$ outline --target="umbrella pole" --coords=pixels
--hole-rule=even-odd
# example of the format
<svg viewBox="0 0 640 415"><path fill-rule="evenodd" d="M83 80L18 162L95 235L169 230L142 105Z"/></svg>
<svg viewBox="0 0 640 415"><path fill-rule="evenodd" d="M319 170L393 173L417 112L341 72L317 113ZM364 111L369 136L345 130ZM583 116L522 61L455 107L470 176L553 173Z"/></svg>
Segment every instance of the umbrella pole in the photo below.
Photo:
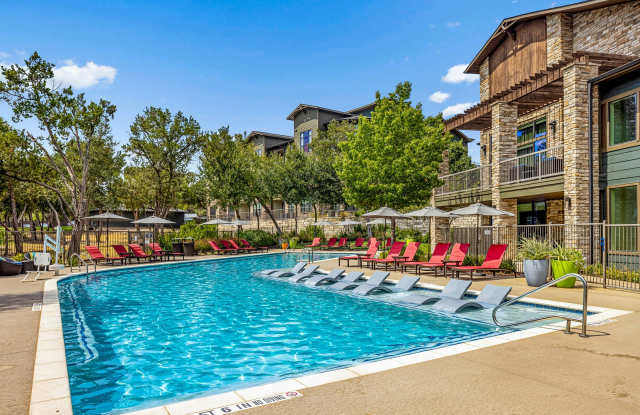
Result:
<svg viewBox="0 0 640 415"><path fill-rule="evenodd" d="M391 221L391 238L393 244L395 241L395 231L396 223L394 218L392 218Z"/></svg>
<svg viewBox="0 0 640 415"><path fill-rule="evenodd" d="M475 215L477 216L476 231L476 250L475 248L476 253L475 254L476 258L477 258L479 254L478 253L480 240L479 227L480 215Z"/></svg>

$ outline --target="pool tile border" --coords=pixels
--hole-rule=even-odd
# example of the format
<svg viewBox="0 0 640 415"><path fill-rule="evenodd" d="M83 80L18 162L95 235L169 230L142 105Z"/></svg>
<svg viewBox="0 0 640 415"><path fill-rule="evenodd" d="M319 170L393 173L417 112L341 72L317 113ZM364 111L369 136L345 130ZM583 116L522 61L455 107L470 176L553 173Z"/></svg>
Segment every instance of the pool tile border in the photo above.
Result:
<svg viewBox="0 0 640 415"><path fill-rule="evenodd" d="M126 415L195 415L200 410L225 406L249 400L292 390L298 390L332 383L463 353L557 331L564 329L566 323L560 322L461 343L455 345L368 362L345 368L310 374L253 387L181 401L126 413ZM57 283L61 280L85 273L79 272L47 280L44 285L43 300L36 352L30 408L29 415L73 415L65 353ZM622 315L631 314L629 311L590 306L588 311L597 313L588 317L588 324L602 324ZM580 310L580 305L576 304L532 298L522 302L576 310ZM238 255L231 257L208 258L183 261L175 263L196 262L264 255L272 255L277 253L266 253L262 254ZM419 287L438 290L442 290L443 286L427 283L418 283ZM117 269L135 268L160 265L151 263L131 265ZM469 290L473 295L480 292Z"/></svg>

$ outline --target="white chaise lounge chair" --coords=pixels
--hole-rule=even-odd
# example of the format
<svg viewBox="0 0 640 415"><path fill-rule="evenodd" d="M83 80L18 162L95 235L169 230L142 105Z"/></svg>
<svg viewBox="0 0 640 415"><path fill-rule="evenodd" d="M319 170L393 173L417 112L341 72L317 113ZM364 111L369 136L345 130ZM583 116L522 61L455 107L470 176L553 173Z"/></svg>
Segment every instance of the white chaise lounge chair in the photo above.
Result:
<svg viewBox="0 0 640 415"><path fill-rule="evenodd" d="M482 309L484 308L491 309L502 303L513 287L498 286L487 284L482 290L475 300L468 300L448 298L440 301L433 306L432 309L452 313L457 313L469 309Z"/></svg>
<svg viewBox="0 0 640 415"><path fill-rule="evenodd" d="M311 278L305 281L305 285L314 287L328 284L340 282L347 283L354 283L360 279L361 279L364 273L360 271L352 271L341 278L336 277L330 279L329 274L325 275L318 275Z"/></svg>
<svg viewBox="0 0 640 415"><path fill-rule="evenodd" d="M398 302L408 304L419 305L432 304L440 301L443 299L461 299L471 285L471 281L468 281L452 279L439 294L416 294L407 296L398 300Z"/></svg>
<svg viewBox="0 0 640 415"><path fill-rule="evenodd" d="M353 291L354 294L363 295L368 295L373 293L379 291L387 293L394 293L405 292L413 289L418 282L419 281L419 277L405 275L401 279L397 284L393 285L385 285L382 281L379 285L369 284L369 281L368 281L355 288Z"/></svg>
<svg viewBox="0 0 640 415"><path fill-rule="evenodd" d="M336 291L346 290L350 289L354 289L362 285L373 286L377 286L383 283L385 279L389 276L389 272L383 271L375 271L368 280L362 283L349 282L344 279L333 284L327 287L328 289Z"/></svg>
<svg viewBox="0 0 640 415"><path fill-rule="evenodd" d="M279 277L288 276L301 272L305 267L308 264L304 262L298 262L294 267L286 269L269 269L256 272L254 275L259 276Z"/></svg>

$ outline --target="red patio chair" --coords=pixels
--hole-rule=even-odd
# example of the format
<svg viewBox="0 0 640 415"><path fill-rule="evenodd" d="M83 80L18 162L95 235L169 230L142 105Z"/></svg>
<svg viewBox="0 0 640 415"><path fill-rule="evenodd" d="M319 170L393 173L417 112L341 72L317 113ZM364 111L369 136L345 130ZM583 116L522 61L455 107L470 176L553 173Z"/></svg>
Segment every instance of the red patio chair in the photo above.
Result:
<svg viewBox="0 0 640 415"><path fill-rule="evenodd" d="M100 261L105 262L110 261L113 265L116 260L120 260L123 265L126 258L119 257L121 256L115 257L105 257L102 253L97 246L86 246L85 248L91 258L94 262L99 263Z"/></svg>
<svg viewBox="0 0 640 415"><path fill-rule="evenodd" d="M349 267L349 260L358 260L361 258L366 259L364 258L374 259L377 252L378 246L378 242L375 238L371 238L373 241L369 243L369 247L364 255L354 255L339 257L338 259L340 264L343 259L347 262L347 267Z"/></svg>
<svg viewBox="0 0 640 415"><path fill-rule="evenodd" d="M236 249L239 253L241 250L249 253L249 252L253 252L257 249L256 248L250 247L251 248L246 247L242 246L244 247L239 246L233 239L227 241L231 244L231 245L233 249Z"/></svg>
<svg viewBox="0 0 640 415"><path fill-rule="evenodd" d="M133 255L137 260L139 263L141 258L142 259L148 259L150 262L153 258L157 258L157 255L150 255L146 254L142 248L137 244L127 244L130 249Z"/></svg>
<svg viewBox="0 0 640 415"><path fill-rule="evenodd" d="M313 239L311 244L305 245L305 247L310 248L320 247L321 238L317 237L313 238Z"/></svg>
<svg viewBox="0 0 640 415"><path fill-rule="evenodd" d="M443 262L445 258L451 244L449 243L437 243L431 256L428 261L408 261L401 265L404 272L409 266L415 266L415 273L419 274L418 270L420 266L431 267L444 267ZM437 274L437 268L435 268L436 272Z"/></svg>
<svg viewBox="0 0 640 415"><path fill-rule="evenodd" d="M385 263L385 270L387 267L387 263L394 263L393 258L401 255L403 249L405 245L405 242L397 241L392 244L392 245L386 258L381 259L375 258L366 258L361 260L366 264L367 263L371 264L372 268L375 268L376 262L380 262Z"/></svg>
<svg viewBox="0 0 640 415"><path fill-rule="evenodd" d="M220 248L216 242L211 240L208 240L209 245L210 245L213 250L215 254L225 254L229 253L229 250L225 248ZM233 249L230 250L233 251Z"/></svg>
<svg viewBox="0 0 640 415"><path fill-rule="evenodd" d="M393 264L396 270L398 263L411 262L414 260L415 256L420 245L420 242L411 242L407 244L404 254L400 255L392 256L390 255L383 259L377 259L372 262L372 264L376 269L378 264L385 264L385 272L387 269L389 264Z"/></svg>
<svg viewBox="0 0 640 415"><path fill-rule="evenodd" d="M247 240L243 239L240 240L240 241L243 247L250 249L260 250L264 250L268 252L269 248L270 247L265 246L253 247Z"/></svg>
<svg viewBox="0 0 640 415"><path fill-rule="evenodd" d="M238 248L233 247L231 243L227 240L220 240L220 242L224 247L224 249L228 252L233 253L231 254L236 254L240 252Z"/></svg>
<svg viewBox="0 0 640 415"><path fill-rule="evenodd" d="M329 239L326 245L321 245L321 248L328 249L332 249L336 247L337 242L337 238L333 237Z"/></svg>
<svg viewBox="0 0 640 415"><path fill-rule="evenodd" d="M170 256L171 257L175 259L176 257L181 256L184 261L185 256L183 252L175 252L167 251L162 249L159 243L150 243L150 247L153 253L159 256L166 256L168 260Z"/></svg>
<svg viewBox="0 0 640 415"><path fill-rule="evenodd" d="M482 272L491 272L493 277L495 277L496 273L502 271L507 271L500 268L504 255L508 247L508 244L495 244L490 246L486 256L482 264L478 266L460 266L450 267L455 274L456 278L459 278L461 272L469 275L471 280L475 271ZM515 271L513 271L514 277L518 276Z"/></svg>
<svg viewBox="0 0 640 415"><path fill-rule="evenodd" d="M343 238L345 237L341 238L340 238L337 245L334 247L337 249L344 248L347 244L347 238Z"/></svg>
<svg viewBox="0 0 640 415"><path fill-rule="evenodd" d="M360 249L364 248L364 243L365 239L360 237L358 238L356 238L356 239L353 246L354 249Z"/></svg>

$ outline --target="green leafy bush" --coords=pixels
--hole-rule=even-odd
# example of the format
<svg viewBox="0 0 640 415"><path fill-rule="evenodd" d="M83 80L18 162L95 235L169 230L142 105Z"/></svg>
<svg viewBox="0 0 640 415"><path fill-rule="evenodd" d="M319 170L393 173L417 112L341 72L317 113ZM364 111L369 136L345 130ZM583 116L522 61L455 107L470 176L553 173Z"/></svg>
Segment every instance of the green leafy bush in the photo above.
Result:
<svg viewBox="0 0 640 415"><path fill-rule="evenodd" d="M567 248L557 244L551 252L551 258L556 260L563 261L570 261L574 263L578 269L578 272L581 272L584 267L584 258L581 251L577 249L573 248Z"/></svg>
<svg viewBox="0 0 640 415"><path fill-rule="evenodd" d="M255 247L260 246L268 246L270 247L276 245L278 241L277 235L267 232L263 230L247 230L240 232L238 239L246 239L251 245Z"/></svg>
<svg viewBox="0 0 640 415"><path fill-rule="evenodd" d="M503 259L500 266L501 269L506 270L511 272L515 272L516 270L515 265L512 259Z"/></svg>
<svg viewBox="0 0 640 415"><path fill-rule="evenodd" d="M315 237L319 237L323 239L325 238L325 236L323 228L318 226L309 225L302 229L299 233L299 237L301 241L306 242L311 242Z"/></svg>
<svg viewBox="0 0 640 415"><path fill-rule="evenodd" d="M212 249L208 242L208 239L200 239L194 241L194 250L195 250L197 254L205 254L209 253L213 250Z"/></svg>
<svg viewBox="0 0 640 415"><path fill-rule="evenodd" d="M523 238L520 243L518 250L518 259L525 260L542 260L546 259L550 256L553 249L551 243L545 240L539 240L535 238Z"/></svg>
<svg viewBox="0 0 640 415"><path fill-rule="evenodd" d="M298 237L292 237L288 239L289 244L289 248L293 249L297 249L301 246L300 241Z"/></svg>
<svg viewBox="0 0 640 415"><path fill-rule="evenodd" d="M467 255L463 261L462 265L465 266L477 266L481 265L484 260L484 256L480 255L479 256L471 255Z"/></svg>

